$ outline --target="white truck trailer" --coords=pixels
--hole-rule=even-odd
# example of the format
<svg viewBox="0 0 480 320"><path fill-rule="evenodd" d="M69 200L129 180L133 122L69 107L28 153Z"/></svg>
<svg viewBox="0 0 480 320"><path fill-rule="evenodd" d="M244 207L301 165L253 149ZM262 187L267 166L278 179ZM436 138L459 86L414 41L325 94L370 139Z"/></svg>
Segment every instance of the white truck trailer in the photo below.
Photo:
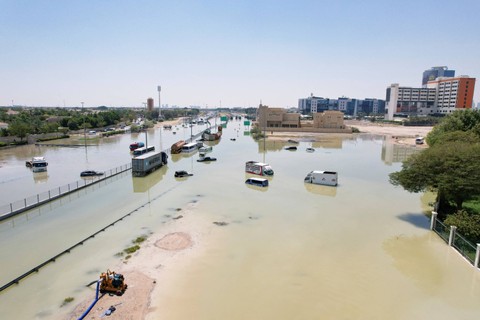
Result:
<svg viewBox="0 0 480 320"><path fill-rule="evenodd" d="M338 176L337 172L329 171L310 171L312 172L308 173L304 180L304 182L309 183L322 185L333 186L337 186L338 182Z"/></svg>
<svg viewBox="0 0 480 320"><path fill-rule="evenodd" d="M166 164L167 164L168 155L164 152L149 152L151 153L146 153L136 157L132 159L132 172L133 176L144 176Z"/></svg>
<svg viewBox="0 0 480 320"><path fill-rule="evenodd" d="M273 176L274 172L272 168L271 168L269 164L257 162L255 161L247 161L245 165L245 172L265 176Z"/></svg>

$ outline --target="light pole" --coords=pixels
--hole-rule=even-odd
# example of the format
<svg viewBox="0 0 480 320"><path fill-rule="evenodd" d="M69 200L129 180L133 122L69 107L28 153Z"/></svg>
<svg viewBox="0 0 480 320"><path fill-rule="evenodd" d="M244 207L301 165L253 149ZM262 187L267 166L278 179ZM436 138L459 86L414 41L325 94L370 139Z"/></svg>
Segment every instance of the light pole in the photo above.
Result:
<svg viewBox="0 0 480 320"><path fill-rule="evenodd" d="M159 119L160 121L162 117L161 116L161 94L160 96L161 90L161 86L159 86L161 85L157 86L157 88L159 96Z"/></svg>
<svg viewBox="0 0 480 320"><path fill-rule="evenodd" d="M81 102L82 106L83 123L84 133L84 142L85 148L87 147L86 140L86 128L85 123L86 125L85 121L84 106L84 102Z"/></svg>
<svg viewBox="0 0 480 320"><path fill-rule="evenodd" d="M146 110L144 120L145 136L145 145L146 149L148 147L147 132L146 117L147 107L147 103L143 102L143 103L145 107L145 112Z"/></svg>

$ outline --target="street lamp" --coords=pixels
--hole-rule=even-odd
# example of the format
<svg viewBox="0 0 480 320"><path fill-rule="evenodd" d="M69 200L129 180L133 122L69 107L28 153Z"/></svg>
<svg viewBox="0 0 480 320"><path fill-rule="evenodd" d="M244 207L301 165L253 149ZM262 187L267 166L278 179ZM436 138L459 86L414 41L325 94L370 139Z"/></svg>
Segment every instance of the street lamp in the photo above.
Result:
<svg viewBox="0 0 480 320"><path fill-rule="evenodd" d="M85 121L84 106L84 102L81 102L82 106L83 123L84 133L84 142L85 148L87 147L86 140L86 125Z"/></svg>
<svg viewBox="0 0 480 320"><path fill-rule="evenodd" d="M147 128L146 121L147 103L143 102L143 103L145 107L145 112L146 110L144 120L145 136L145 145L146 149L148 147Z"/></svg>
<svg viewBox="0 0 480 320"><path fill-rule="evenodd" d="M161 86L159 86L161 85L157 86L157 88L159 96L159 119L160 121L162 117L161 116L161 95L160 97L161 90Z"/></svg>

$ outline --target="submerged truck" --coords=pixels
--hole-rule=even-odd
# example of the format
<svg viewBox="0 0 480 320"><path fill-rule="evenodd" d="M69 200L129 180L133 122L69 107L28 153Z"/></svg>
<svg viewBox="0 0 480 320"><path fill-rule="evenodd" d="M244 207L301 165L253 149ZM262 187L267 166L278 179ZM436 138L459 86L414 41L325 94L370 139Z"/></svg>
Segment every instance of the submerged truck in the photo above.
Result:
<svg viewBox="0 0 480 320"><path fill-rule="evenodd" d="M309 183L322 185L333 186L337 186L338 182L338 176L337 172L329 171L310 171L312 172L308 173L304 180L304 182Z"/></svg>
<svg viewBox="0 0 480 320"><path fill-rule="evenodd" d="M253 161L247 161L245 165L245 172L265 176L271 176L275 175L273 170L269 164Z"/></svg>
<svg viewBox="0 0 480 320"><path fill-rule="evenodd" d="M161 167L167 163L168 155L164 152L149 152L151 153L146 153L136 157L132 159L132 176L146 176L151 172Z"/></svg>
<svg viewBox="0 0 480 320"><path fill-rule="evenodd" d="M183 140L181 140L175 143L171 146L171 154L177 154L182 152L182 150L183 146L187 143Z"/></svg>

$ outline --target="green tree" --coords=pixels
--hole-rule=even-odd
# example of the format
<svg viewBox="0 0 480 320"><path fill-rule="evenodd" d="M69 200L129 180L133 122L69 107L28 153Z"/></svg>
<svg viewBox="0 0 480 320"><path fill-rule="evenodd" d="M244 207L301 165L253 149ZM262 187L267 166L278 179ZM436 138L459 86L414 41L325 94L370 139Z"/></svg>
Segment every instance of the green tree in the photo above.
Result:
<svg viewBox="0 0 480 320"><path fill-rule="evenodd" d="M441 143L444 139L444 134L452 132L457 131L471 132L479 137L480 137L480 110L466 109L468 110L462 110L456 111L450 115L442 119L442 121L432 129L432 130L427 136L427 142L429 146L433 146L437 143Z"/></svg>
<svg viewBox="0 0 480 320"><path fill-rule="evenodd" d="M410 192L422 192L428 190L437 191L437 201L440 205L440 210L445 214L451 213L448 206L452 204L454 209L461 210L463 202L476 198L480 193L480 143L474 143L451 140L442 143L438 143L432 146L420 153L413 155L405 161L403 163L401 171L390 174L390 182L394 185L401 186L406 190Z"/></svg>
<svg viewBox="0 0 480 320"><path fill-rule="evenodd" d="M22 121L19 120L14 122L9 125L9 132L12 136L16 136L20 138L22 142L23 140L30 132L30 128L28 124Z"/></svg>
<svg viewBox="0 0 480 320"><path fill-rule="evenodd" d="M446 225L452 226L456 226L459 233L465 237L470 241L476 243L480 242L480 214L476 213L470 213L466 210L460 210L454 214L448 216L444 221Z"/></svg>

